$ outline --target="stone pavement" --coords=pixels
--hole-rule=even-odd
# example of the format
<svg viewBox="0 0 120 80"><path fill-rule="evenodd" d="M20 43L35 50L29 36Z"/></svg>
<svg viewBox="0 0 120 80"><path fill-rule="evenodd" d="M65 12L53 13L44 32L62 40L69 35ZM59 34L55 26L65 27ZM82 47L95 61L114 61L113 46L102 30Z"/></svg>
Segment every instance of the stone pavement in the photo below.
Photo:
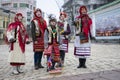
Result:
<svg viewBox="0 0 120 80"><path fill-rule="evenodd" d="M74 47L73 43L70 43L69 49L69 53L66 53L66 57L65 66L63 69L63 70L62 74L59 74L51 75L46 72L46 68L37 70L34 70L33 59L32 44L26 46L26 65L23 67L25 71L25 73L18 75L12 75L11 72L11 67L7 61L8 55L9 54L8 50L8 46L4 45L0 45L0 80L120 80L120 45L118 44L111 44L107 43L103 44L96 43L96 44L94 43L91 45L92 47L91 51L92 49L91 57L87 59L87 69L77 69L78 64L78 60L73 54L74 49L72 48ZM47 59L43 58L42 62L45 67L46 65L46 60Z"/></svg>

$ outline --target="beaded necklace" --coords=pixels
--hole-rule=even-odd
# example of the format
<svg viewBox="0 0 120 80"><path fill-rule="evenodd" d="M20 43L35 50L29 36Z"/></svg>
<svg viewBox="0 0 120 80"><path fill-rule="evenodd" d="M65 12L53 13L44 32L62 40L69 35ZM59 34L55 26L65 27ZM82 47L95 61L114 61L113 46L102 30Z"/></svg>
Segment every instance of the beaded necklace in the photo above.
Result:
<svg viewBox="0 0 120 80"><path fill-rule="evenodd" d="M52 29L52 34L54 39L57 32L56 29Z"/></svg>

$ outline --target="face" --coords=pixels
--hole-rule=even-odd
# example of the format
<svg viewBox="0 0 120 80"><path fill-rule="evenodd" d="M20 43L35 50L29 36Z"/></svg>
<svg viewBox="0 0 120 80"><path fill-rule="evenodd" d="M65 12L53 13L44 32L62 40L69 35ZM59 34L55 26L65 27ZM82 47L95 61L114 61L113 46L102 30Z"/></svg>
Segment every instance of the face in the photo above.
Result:
<svg viewBox="0 0 120 80"><path fill-rule="evenodd" d="M51 20L50 25L55 26L56 24L56 22L55 21L52 21Z"/></svg>
<svg viewBox="0 0 120 80"><path fill-rule="evenodd" d="M87 12L85 8L82 8L81 10L82 14L87 14Z"/></svg>
<svg viewBox="0 0 120 80"><path fill-rule="evenodd" d="M64 14L63 16L62 14L60 17L60 20L64 20L65 18Z"/></svg>
<svg viewBox="0 0 120 80"><path fill-rule="evenodd" d="M37 11L36 14L36 16L41 17L42 15L40 11Z"/></svg>
<svg viewBox="0 0 120 80"><path fill-rule="evenodd" d="M23 19L23 18L20 14L18 17L19 22L20 21L24 20Z"/></svg>

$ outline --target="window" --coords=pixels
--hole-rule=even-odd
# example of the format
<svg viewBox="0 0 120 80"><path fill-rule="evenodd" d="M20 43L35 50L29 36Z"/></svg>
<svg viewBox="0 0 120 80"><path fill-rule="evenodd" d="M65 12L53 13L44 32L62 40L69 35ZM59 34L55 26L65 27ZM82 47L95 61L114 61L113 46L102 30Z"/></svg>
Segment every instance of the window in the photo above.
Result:
<svg viewBox="0 0 120 80"><path fill-rule="evenodd" d="M29 8L29 4L24 3L20 3L20 7L25 7Z"/></svg>
<svg viewBox="0 0 120 80"><path fill-rule="evenodd" d="M26 7L29 8L29 4L26 4Z"/></svg>
<svg viewBox="0 0 120 80"><path fill-rule="evenodd" d="M14 3L13 6L15 8L19 7L18 6L17 3Z"/></svg>
<svg viewBox="0 0 120 80"><path fill-rule="evenodd" d="M20 3L20 7L26 7L26 4L24 3Z"/></svg>
<svg viewBox="0 0 120 80"><path fill-rule="evenodd" d="M30 9L32 9L32 5L30 5Z"/></svg>

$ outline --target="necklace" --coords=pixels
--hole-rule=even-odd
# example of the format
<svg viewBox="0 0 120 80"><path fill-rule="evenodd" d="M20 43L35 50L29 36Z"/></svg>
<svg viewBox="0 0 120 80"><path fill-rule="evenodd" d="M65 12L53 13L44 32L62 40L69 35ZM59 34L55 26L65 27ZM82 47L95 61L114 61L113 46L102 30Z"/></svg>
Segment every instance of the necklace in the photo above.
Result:
<svg viewBox="0 0 120 80"><path fill-rule="evenodd" d="M56 29L54 29L52 30L53 38L55 38L55 34L57 33Z"/></svg>

